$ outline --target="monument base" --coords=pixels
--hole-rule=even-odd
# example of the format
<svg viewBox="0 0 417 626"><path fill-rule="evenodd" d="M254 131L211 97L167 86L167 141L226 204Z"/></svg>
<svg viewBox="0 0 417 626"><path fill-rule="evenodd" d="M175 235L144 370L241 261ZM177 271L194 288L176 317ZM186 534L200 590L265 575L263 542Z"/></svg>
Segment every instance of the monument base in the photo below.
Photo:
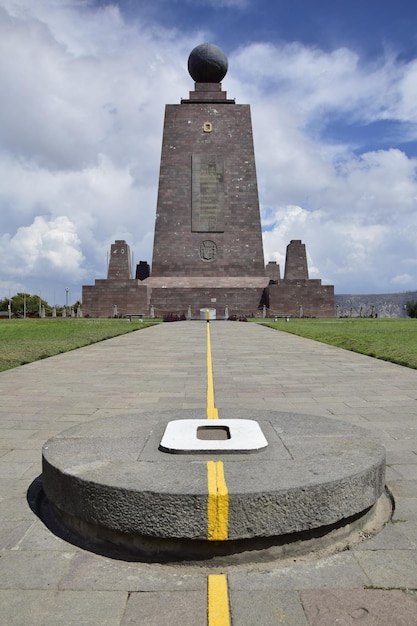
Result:
<svg viewBox="0 0 417 626"><path fill-rule="evenodd" d="M143 281L133 279L129 280L96 280L94 286L83 286L83 317L121 317L125 315L139 313L149 317L151 310L154 316L159 317L172 313L198 319L200 308L216 309L217 319L223 319L233 316L255 317L262 314L265 304L268 316L281 315L289 315L295 317L334 317L334 286L322 285L320 280L281 280L274 284L268 284L268 277L221 277L217 278L195 277L175 277L157 278L151 277Z"/></svg>
<svg viewBox="0 0 417 626"><path fill-rule="evenodd" d="M202 277L173 277L155 278L151 277L144 281L149 290L149 300L157 318L170 313L182 314L194 318L199 318L201 308L215 309L217 318L224 319L233 315L251 317L256 317L263 305L268 281L265 277L218 277L214 278Z"/></svg>
<svg viewBox="0 0 417 626"><path fill-rule="evenodd" d="M43 448L43 488L48 499L63 524L87 541L126 551L143 559L203 559L300 543L298 550L309 540L309 550L314 546L314 538L322 538L321 548L327 535L337 530L346 535L352 524L365 524L384 494L385 476L385 450L363 429L325 418L271 411L219 410L220 419L255 420L267 441L267 446L249 453L239 450L213 453L211 449L177 454L162 451L160 444L168 424L176 419L204 420L205 409L119 416L92 421L70 429L47 441ZM208 529L208 462L214 458L223 463L228 492L227 539L211 541ZM389 506L385 502L384 523L389 517ZM373 534L368 525L363 534ZM206 420L209 426L215 420Z"/></svg>

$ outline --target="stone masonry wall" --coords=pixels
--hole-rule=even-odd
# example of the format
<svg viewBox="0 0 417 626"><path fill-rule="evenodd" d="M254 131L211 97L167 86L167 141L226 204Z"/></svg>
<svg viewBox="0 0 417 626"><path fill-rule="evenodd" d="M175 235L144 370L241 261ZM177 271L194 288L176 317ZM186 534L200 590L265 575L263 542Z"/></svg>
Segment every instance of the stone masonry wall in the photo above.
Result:
<svg viewBox="0 0 417 626"><path fill-rule="evenodd" d="M199 317L201 308L216 308L218 319L223 318L226 306L230 315L245 316L257 316L263 299L264 289L255 287L249 288L207 289L201 288L171 288L167 289L161 288L152 288L151 300L156 317L162 317L169 313L183 314L187 315L190 307L192 318Z"/></svg>
<svg viewBox="0 0 417 626"><path fill-rule="evenodd" d="M229 100L212 102L213 96L208 89L216 89L219 85L207 86L207 90L199 92L195 100L187 100L179 105L166 106L152 268L152 276L265 276L252 129L249 105L237 105Z"/></svg>
<svg viewBox="0 0 417 626"><path fill-rule="evenodd" d="M143 285L138 280L132 279L123 281L115 280L96 280L94 286L83 286L82 290L83 316L98 317L113 317L115 312L115 305L117 308L117 315L122 316L126 314L137 313L148 314L148 306L147 287Z"/></svg>
<svg viewBox="0 0 417 626"><path fill-rule="evenodd" d="M322 285L320 280L288 280L288 279L269 286L269 315L289 315L297 317L334 317L335 313L334 302L334 286L330 285Z"/></svg>

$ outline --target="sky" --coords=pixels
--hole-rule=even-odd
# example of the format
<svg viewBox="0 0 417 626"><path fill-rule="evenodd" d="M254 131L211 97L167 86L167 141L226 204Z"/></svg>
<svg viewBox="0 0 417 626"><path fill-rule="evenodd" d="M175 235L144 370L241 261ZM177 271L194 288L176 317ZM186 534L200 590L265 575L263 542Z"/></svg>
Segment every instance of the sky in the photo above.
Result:
<svg viewBox="0 0 417 626"><path fill-rule="evenodd" d="M229 57L229 71L221 83L229 98L251 106L265 261L277 261L284 273L286 245L295 238L306 244L310 277L335 286L335 294L395 293L417 290L417 3L413 0L319 0L59 0L0 0L0 300L21 291L40 295L51 304L65 304L67 288L70 302L81 299L82 287L107 276L107 256L115 239L126 239L136 263L151 260L165 104L178 104L195 86L187 70L188 55L195 46L205 42L217 43Z"/></svg>

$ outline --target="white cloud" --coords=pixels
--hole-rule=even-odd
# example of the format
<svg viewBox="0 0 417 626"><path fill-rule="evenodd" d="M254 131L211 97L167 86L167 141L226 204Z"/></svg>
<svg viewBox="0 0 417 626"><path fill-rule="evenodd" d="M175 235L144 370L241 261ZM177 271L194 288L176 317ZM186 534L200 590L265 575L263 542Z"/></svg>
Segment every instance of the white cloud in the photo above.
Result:
<svg viewBox="0 0 417 626"><path fill-rule="evenodd" d="M80 242L74 225L65 215L49 221L43 216L37 216L30 226L17 228L16 234L12 237L5 235L1 238L1 265L6 271L13 272L18 277L23 277L29 272L36 276L41 276L44 271L48 272L49 276L75 277L79 280L84 278L85 273L82 267L83 258L80 248Z"/></svg>
<svg viewBox="0 0 417 626"><path fill-rule="evenodd" d="M414 110L404 105L407 94L402 78L414 72L414 63L402 64L390 58L383 59L372 67L362 67L357 55L345 49L328 53L296 44L277 46L270 44L254 44L238 51L234 60L238 66L239 80L245 79L251 99L260 194L265 226L269 229L264 234L266 260L275 260L283 265L285 260L285 248L290 239L303 239L307 246L311 277L334 283L337 291L390 291L394 285L400 285L397 275L402 276L401 288L416 289L417 229L417 160L398 149L376 150L360 154L353 153L354 143L333 143L322 138L322 132L329 115L345 116L345 120L365 124L385 117L406 123L410 137L414 131ZM245 95L244 82L233 81L241 97Z"/></svg>
<svg viewBox="0 0 417 626"><path fill-rule="evenodd" d="M372 63L362 63L358 53L346 48L341 48L328 52L298 43L285 43L278 45L270 43L255 43L241 48L232 56L231 60L240 77L246 80L254 97L260 97L268 102L278 101L288 106L297 118L299 127L303 127L314 121L321 126L325 123L329 114L343 115L352 121L370 122L382 119L396 119L409 121L411 106L404 103L411 101L415 91L413 80L416 71L415 62L402 63L390 54ZM416 109L414 104L413 115Z"/></svg>
<svg viewBox="0 0 417 626"><path fill-rule="evenodd" d="M232 8L242 9L245 8L251 4L253 0L186 0L187 4L197 6L209 6L215 9Z"/></svg>
<svg viewBox="0 0 417 626"><path fill-rule="evenodd" d="M87 0L2 0L0 11L0 80L3 88L0 103L0 165L2 176L0 195L1 270L0 285L23 285L30 291L46 291L42 283L54 280L61 271L75 298L81 297L81 286L105 275L107 250L115 239L127 239L137 259L151 261L153 230L165 103L177 103L194 87L185 67L190 49L207 38L196 29L193 37L136 18L126 22L116 3L101 8ZM302 239L307 247L311 277L335 284L336 292L387 291L393 288L415 289L417 249L417 160L399 149L358 151L354 140L326 138L324 131L328 123L342 118L347 125L389 120L400 123L402 136L417 137L417 61L402 62L391 55L366 65L355 51L343 48L328 52L299 44L256 43L241 47L229 56L229 71L222 85L238 103L251 103L260 196L264 224L265 258L284 263L286 246L291 239ZM215 6L245 7L244 0L205 0Z"/></svg>
<svg viewBox="0 0 417 626"><path fill-rule="evenodd" d="M116 238L126 238L133 244L140 243L141 239L146 239L147 248L145 252L148 259L151 252L151 245L148 234L153 231L154 214L152 210L156 201L154 185L140 187L137 181L128 167L118 167L103 155L99 155L98 164L78 171L52 171L16 161L0 160L0 166L5 175L3 188L0 193L0 203L10 206L11 211L3 211L0 215L0 227L2 232L12 233L14 224L22 228L40 212L47 215L46 219L53 220L64 215L73 225L82 244L84 256L90 257L85 270L91 272L88 276L90 281L97 277L97 263L103 262L101 272L105 271L105 258L111 242ZM3 241L4 253L8 253L7 249L14 237L9 233L9 239ZM19 191L16 204L16 188Z"/></svg>
<svg viewBox="0 0 417 626"><path fill-rule="evenodd" d="M406 288L411 284L413 284L413 276L409 274L400 274L402 275L394 276L390 281L392 285L396 288L401 288L399 289Z"/></svg>
<svg viewBox="0 0 417 626"><path fill-rule="evenodd" d="M325 211L308 211L299 207L284 206L268 217L269 230L263 234L265 256L266 260L275 260L280 264L282 277L284 272L285 256L285 249L291 239L302 239L307 248L310 278L320 278L327 284L343 285L343 289L336 289L337 293L363 293L388 292L394 289L415 289L417 264L417 252L415 236L415 230L409 229L407 233L401 232L401 227L394 224L367 224L360 221L349 219L349 215L340 215L338 219L331 218ZM401 282L398 278L398 267L410 268L409 272L403 274ZM391 243L401 241L401 252ZM363 288L358 291L358 284Z"/></svg>

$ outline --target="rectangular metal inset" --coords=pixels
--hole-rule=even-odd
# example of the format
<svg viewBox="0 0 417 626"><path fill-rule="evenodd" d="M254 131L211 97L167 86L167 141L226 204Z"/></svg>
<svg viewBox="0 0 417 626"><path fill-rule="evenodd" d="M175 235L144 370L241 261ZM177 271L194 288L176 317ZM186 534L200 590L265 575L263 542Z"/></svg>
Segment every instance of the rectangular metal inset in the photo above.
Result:
<svg viewBox="0 0 417 626"><path fill-rule="evenodd" d="M216 440L214 441L223 440L231 439L230 430L227 426L213 426L199 426L197 429L197 439L202 440Z"/></svg>
<svg viewBox="0 0 417 626"><path fill-rule="evenodd" d="M160 451L175 453L190 453L219 452L232 453L253 452L267 447L268 443L259 425L255 420L235 419L216 419L214 424L209 422L212 420L202 419L191 419L187 420L175 420L168 422L159 446Z"/></svg>

